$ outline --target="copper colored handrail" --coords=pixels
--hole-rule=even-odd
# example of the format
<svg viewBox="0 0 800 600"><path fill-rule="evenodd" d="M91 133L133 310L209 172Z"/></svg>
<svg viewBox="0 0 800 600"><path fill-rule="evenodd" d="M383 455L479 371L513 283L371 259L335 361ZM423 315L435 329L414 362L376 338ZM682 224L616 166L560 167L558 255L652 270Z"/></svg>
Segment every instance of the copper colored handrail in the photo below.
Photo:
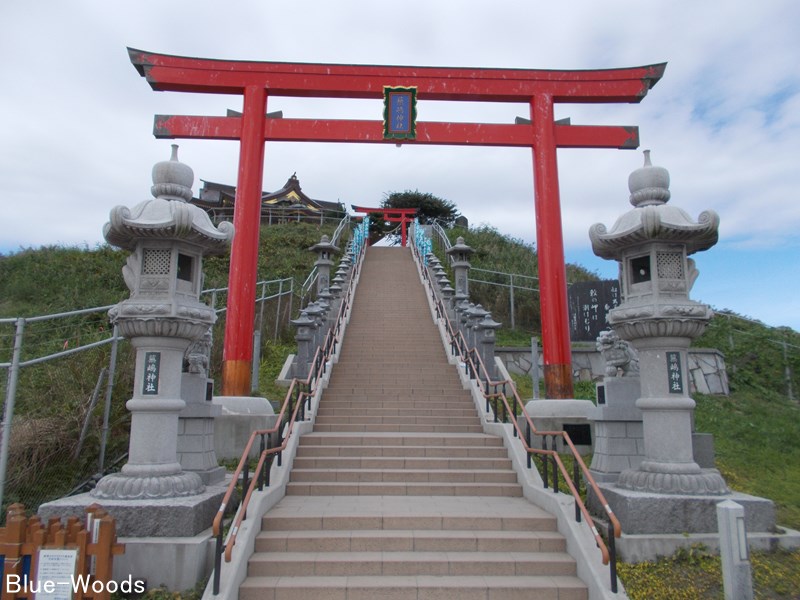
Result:
<svg viewBox="0 0 800 600"><path fill-rule="evenodd" d="M268 477L267 459L278 454L279 466L281 453L285 450L291 437L297 419L304 420L305 404L309 404L318 383L325 373L327 362L334 353L341 342L343 330L355 290L355 285L364 255L364 247L354 261L349 285L342 299L334 326L329 330L322 345L317 348L309 374L304 380L292 379L276 422L271 428L253 431L246 445L212 524L212 532L216 540L216 548L213 581L213 595L219 594L221 571L221 559L224 554L226 563L231 561L233 549L242 523L246 518L248 505L256 486L262 487L264 477ZM223 543L223 519L240 477L244 472L244 495L229 533L227 542ZM257 438L262 438L262 448L255 471L256 475L248 482L248 472L249 454ZM286 429L279 446L270 447L273 437ZM290 413L287 423L283 420Z"/></svg>
<svg viewBox="0 0 800 600"><path fill-rule="evenodd" d="M611 575L611 591L617 593L616 556L614 538L619 538L622 532L620 523L566 431L541 431L537 430L518 394L512 380L492 380L480 355L476 352L470 350L467 342L462 333L454 330L441 299L435 292L429 273L420 260L416 260L429 290L435 307L437 317L444 323L446 335L449 341L452 353L459 357L471 379L477 379L480 390L487 402L487 413L489 400L499 398L502 402L514 428L515 434L521 441L528 456L535 455L543 456L543 460L552 459L564 477L576 504L576 520L580 521L581 514L589 525L593 536L601 552L603 565L610 565ZM529 433L544 437L560 437L569 449L573 459L585 478L587 486L592 490L607 516L609 525L607 545L597 528L591 516L580 496L577 479L573 482L556 449L539 449L530 447L517 420L517 412L510 407L508 398L504 391L496 390L510 386L513 395L515 407L525 419ZM554 473L554 491L558 492L558 476ZM418 248L412 243L415 256L419 259ZM545 487L548 487L546 469L545 465ZM489 387L494 387L496 391L489 392ZM495 404L495 417L497 412Z"/></svg>

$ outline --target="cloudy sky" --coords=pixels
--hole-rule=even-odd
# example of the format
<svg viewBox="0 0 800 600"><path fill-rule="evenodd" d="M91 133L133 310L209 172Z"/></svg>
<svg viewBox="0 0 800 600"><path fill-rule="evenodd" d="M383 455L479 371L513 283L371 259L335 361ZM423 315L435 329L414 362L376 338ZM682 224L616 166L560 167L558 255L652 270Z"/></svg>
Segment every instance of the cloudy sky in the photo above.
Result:
<svg viewBox="0 0 800 600"><path fill-rule="evenodd" d="M800 204L797 193L800 176L800 4L794 0L649 0L563 0L557 3L532 0L407 0L398 4L364 0L260 0L139 0L125 3L94 0L41 0L0 2L2 64L0 178L3 205L0 254L48 244L95 245L102 242L101 228L113 206L134 204L149 197L151 164L168 158L170 141L152 137L153 114L224 115L227 108L241 110L241 98L153 92L129 62L126 47L176 55L268 61L551 69L602 69L668 62L665 74L640 105L557 105L556 118L570 117L573 124L639 125L642 148L651 148L653 163L670 169L672 201L695 218L706 208L721 214L720 243L695 257L700 273L692 297L777 326L800 328ZM417 146L272 143L266 149L264 189L278 189L294 171L310 197L376 205L387 192L418 189L453 201L473 225L486 224L529 242L535 242L532 163L530 150ZM567 149L558 152L566 257L604 276L616 277L616 265L592 256L587 229L598 221L610 226L628 208L627 176L642 164L641 151ZM201 179L235 184L239 145L233 142L182 140L179 158L195 169L195 195ZM381 119L381 101L273 99L267 109L292 117ZM512 123L515 116L529 116L526 105L422 102L418 120Z"/></svg>

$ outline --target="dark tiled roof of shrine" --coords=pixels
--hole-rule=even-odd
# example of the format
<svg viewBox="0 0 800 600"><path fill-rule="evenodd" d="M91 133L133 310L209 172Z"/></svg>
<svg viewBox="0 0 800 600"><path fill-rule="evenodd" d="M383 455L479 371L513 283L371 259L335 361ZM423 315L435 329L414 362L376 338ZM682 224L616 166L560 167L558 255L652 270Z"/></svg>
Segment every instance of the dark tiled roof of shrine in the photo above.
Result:
<svg viewBox="0 0 800 600"><path fill-rule="evenodd" d="M273 192L262 192L262 207L291 208L302 209L310 213L329 212L344 213L346 209L342 203L326 201L311 198L302 191L299 180L294 173L282 188ZM191 201L204 209L232 208L235 204L235 186L205 180L201 180L203 185L200 191L199 198L195 198Z"/></svg>

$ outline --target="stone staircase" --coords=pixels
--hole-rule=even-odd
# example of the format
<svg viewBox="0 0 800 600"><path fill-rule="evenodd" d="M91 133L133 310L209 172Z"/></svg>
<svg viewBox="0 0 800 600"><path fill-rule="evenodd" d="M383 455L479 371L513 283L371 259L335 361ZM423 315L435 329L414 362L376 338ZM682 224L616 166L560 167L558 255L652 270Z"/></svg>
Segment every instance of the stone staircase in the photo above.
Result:
<svg viewBox="0 0 800 600"><path fill-rule="evenodd" d="M566 541L556 530L556 519L524 499L501 439L484 434L473 402L447 359L408 248L370 248L367 253L344 346L320 403L313 432L301 438L285 497L265 516L239 597L243 600L422 600L587 599L588 589L576 575L575 561L565 552Z"/></svg>

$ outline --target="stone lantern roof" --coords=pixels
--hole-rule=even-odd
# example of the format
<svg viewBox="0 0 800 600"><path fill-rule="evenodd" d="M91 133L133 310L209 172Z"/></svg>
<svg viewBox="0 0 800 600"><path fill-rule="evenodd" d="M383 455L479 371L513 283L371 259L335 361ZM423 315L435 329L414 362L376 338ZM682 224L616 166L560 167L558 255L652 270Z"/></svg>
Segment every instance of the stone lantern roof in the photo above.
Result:
<svg viewBox="0 0 800 600"><path fill-rule="evenodd" d="M718 241L719 216L712 210L702 212L695 223L683 209L667 205L670 196L668 171L662 167L652 166L650 158L650 151L646 149L644 166L634 171L629 177L630 202L635 208L622 215L609 231L601 222L594 225L589 230L593 251L596 255L606 259L621 260L623 250L648 242L679 243L685 245L687 255L710 248Z"/></svg>
<svg viewBox="0 0 800 600"><path fill-rule="evenodd" d="M456 255L461 254L467 257L471 255L475 250L469 246L465 244L464 238L459 236L456 241L456 244L452 246L446 250L446 254L451 255Z"/></svg>
<svg viewBox="0 0 800 600"><path fill-rule="evenodd" d="M233 224L223 221L218 227L214 226L206 212L200 208L187 202L192 198L193 171L189 166L178 161L177 154L178 146L173 144L170 160L157 163L152 169L153 185L151 189L154 198L140 203L131 208L124 206L117 206L111 210L109 220L103 227L104 238L112 245L129 250L135 250L137 242L145 238L171 240L179 239L203 247L206 254L224 254L228 249L234 233Z"/></svg>
<svg viewBox="0 0 800 600"><path fill-rule="evenodd" d="M331 254L340 252L340 248L331 242L329 236L325 234L321 237L321 241L315 244L308 249L321 254L322 252L326 251Z"/></svg>

